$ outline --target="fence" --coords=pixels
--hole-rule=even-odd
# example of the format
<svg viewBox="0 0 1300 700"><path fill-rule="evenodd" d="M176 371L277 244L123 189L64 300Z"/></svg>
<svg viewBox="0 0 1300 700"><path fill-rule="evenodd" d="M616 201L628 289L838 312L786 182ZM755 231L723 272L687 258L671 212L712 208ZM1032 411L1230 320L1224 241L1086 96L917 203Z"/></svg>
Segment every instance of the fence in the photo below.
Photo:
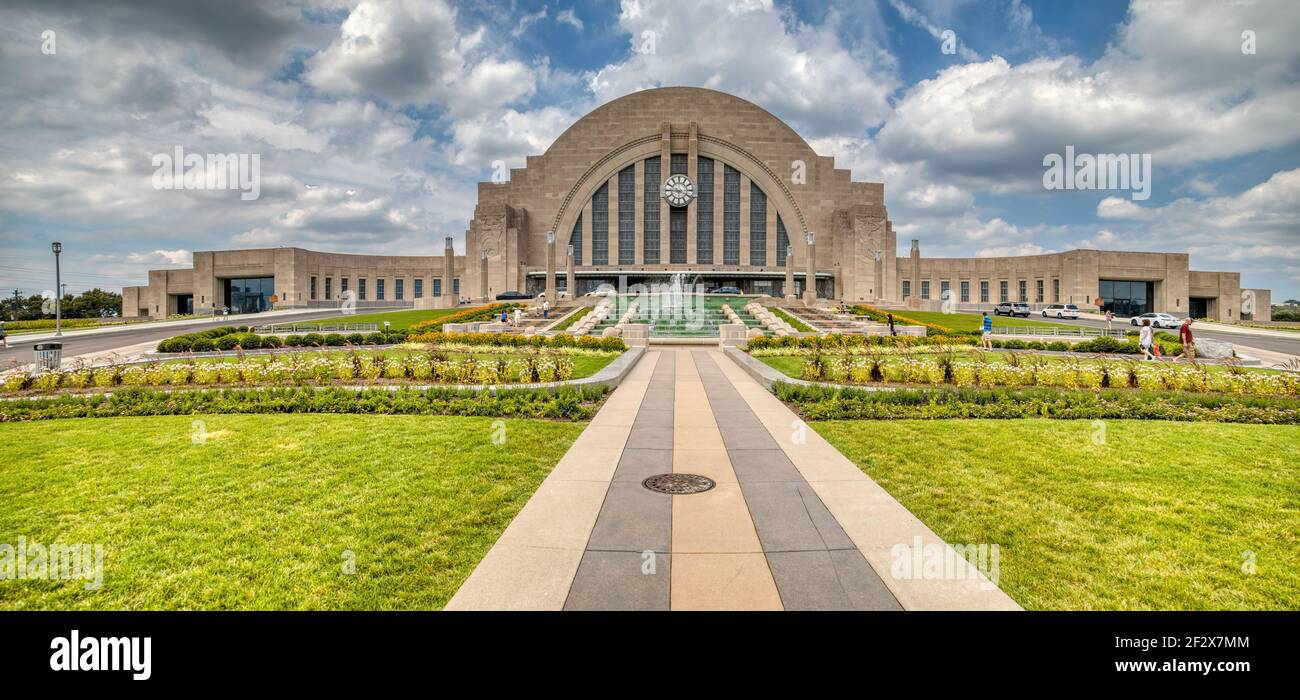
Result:
<svg viewBox="0 0 1300 700"><path fill-rule="evenodd" d="M1126 331L1121 329L1106 330L1101 328L1085 327L1063 328L1020 326L1012 326L1004 327L994 326L992 330L993 334L1002 335L1048 337L1075 337L1079 338L1108 336L1122 339L1126 337Z"/></svg>

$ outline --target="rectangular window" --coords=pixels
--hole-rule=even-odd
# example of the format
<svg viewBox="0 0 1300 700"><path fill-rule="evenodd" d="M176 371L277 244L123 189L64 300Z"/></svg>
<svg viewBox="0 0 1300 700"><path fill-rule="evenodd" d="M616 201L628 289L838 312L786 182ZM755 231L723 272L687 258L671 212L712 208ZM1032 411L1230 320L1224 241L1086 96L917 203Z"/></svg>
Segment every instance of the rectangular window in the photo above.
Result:
<svg viewBox="0 0 1300 700"><path fill-rule="evenodd" d="M940 299L945 300L949 299L950 293L950 282L946 280L941 281L941 290Z"/></svg>
<svg viewBox="0 0 1300 700"><path fill-rule="evenodd" d="M414 298L418 299L423 297L423 278L416 278L414 281Z"/></svg>
<svg viewBox="0 0 1300 700"><path fill-rule="evenodd" d="M324 293L324 297L327 301L332 299L332 283L333 279L327 276L325 279Z"/></svg>
<svg viewBox="0 0 1300 700"><path fill-rule="evenodd" d="M650 157L644 161L643 186L643 261L647 264L660 264L661 227L660 212L661 157Z"/></svg>
<svg viewBox="0 0 1300 700"><path fill-rule="evenodd" d="M630 265L635 263L635 175L634 166L628 166L619 172L618 179L618 262L622 265Z"/></svg>
<svg viewBox="0 0 1300 700"><path fill-rule="evenodd" d="M583 255L583 233L582 226L583 222L581 213L579 213L574 225L570 240L573 250L574 265L579 267L582 263Z"/></svg>
<svg viewBox="0 0 1300 700"><path fill-rule="evenodd" d="M670 264L687 264L687 220L688 210L684 207L670 209L669 231L670 235Z"/></svg>
<svg viewBox="0 0 1300 700"><path fill-rule="evenodd" d="M316 300L317 296L317 279L314 275L310 279L310 300Z"/></svg>
<svg viewBox="0 0 1300 700"><path fill-rule="evenodd" d="M345 296L349 290L349 278L345 277L341 279L341 294Z"/></svg>
<svg viewBox="0 0 1300 700"><path fill-rule="evenodd" d="M262 278L251 278L229 279L223 281L224 291L231 313L254 313L269 310L271 303L270 298L275 295L273 276Z"/></svg>
<svg viewBox="0 0 1300 700"><path fill-rule="evenodd" d="M740 172L724 164L724 174L723 261L723 265L740 265Z"/></svg>
<svg viewBox="0 0 1300 700"><path fill-rule="evenodd" d="M404 299L404 279L400 278L396 278L394 284L394 300L400 301Z"/></svg>
<svg viewBox="0 0 1300 700"><path fill-rule="evenodd" d="M688 162L688 154L684 153L672 153L670 159L670 175L676 174L689 175Z"/></svg>
<svg viewBox="0 0 1300 700"><path fill-rule="evenodd" d="M1044 303L1044 281L1040 279L1036 281L1036 296L1035 301L1038 303Z"/></svg>
<svg viewBox="0 0 1300 700"><path fill-rule="evenodd" d="M902 295L904 299L908 299L911 295L911 284L910 280L902 280Z"/></svg>
<svg viewBox="0 0 1300 700"><path fill-rule="evenodd" d="M603 183L592 196L592 265L609 265L608 250L609 216L608 183Z"/></svg>
<svg viewBox="0 0 1300 700"><path fill-rule="evenodd" d="M1053 294L1053 303L1060 303L1060 282L1059 278L1052 280Z"/></svg>
<svg viewBox="0 0 1300 700"><path fill-rule="evenodd" d="M460 296L460 278L453 278L453 294L458 300Z"/></svg>
<svg viewBox="0 0 1300 700"><path fill-rule="evenodd" d="M922 300L930 300L930 282L927 280L921 282L921 296Z"/></svg>
<svg viewBox="0 0 1300 700"><path fill-rule="evenodd" d="M434 278L432 286L432 293L433 297L440 297L442 293L441 284L442 280L439 278Z"/></svg>
<svg viewBox="0 0 1300 700"><path fill-rule="evenodd" d="M376 278L376 300L385 300L385 292L386 280L383 278Z"/></svg>
<svg viewBox="0 0 1300 700"><path fill-rule="evenodd" d="M960 282L960 301L963 303L969 303L970 299L970 283L967 279Z"/></svg>
<svg viewBox="0 0 1300 700"><path fill-rule="evenodd" d="M1007 302L1009 299L1009 282L1005 280L999 282L1000 286L999 291L1000 293L999 298L1000 302Z"/></svg>
<svg viewBox="0 0 1300 700"><path fill-rule="evenodd" d="M766 223L767 205L764 193L758 186L751 182L751 197L750 228L749 265L754 266L766 266Z"/></svg>
<svg viewBox="0 0 1300 700"><path fill-rule="evenodd" d="M1027 282L1024 280L1018 280L1018 300L1021 302L1028 302L1027 289Z"/></svg>
<svg viewBox="0 0 1300 700"><path fill-rule="evenodd" d="M696 208L697 214L697 263L711 264L713 260L714 210L714 160L701 158L697 162L698 175Z"/></svg>
<svg viewBox="0 0 1300 700"><path fill-rule="evenodd" d="M980 303L987 303L990 301L989 292L989 282L983 279L980 283Z"/></svg>
<svg viewBox="0 0 1300 700"><path fill-rule="evenodd" d="M778 213L777 217L776 256L776 265L783 268L787 263L787 249L790 245L787 231L782 219Z"/></svg>
<svg viewBox="0 0 1300 700"><path fill-rule="evenodd" d="M358 300L366 300L367 296L367 280L364 278L358 278L358 287L357 292L358 296Z"/></svg>

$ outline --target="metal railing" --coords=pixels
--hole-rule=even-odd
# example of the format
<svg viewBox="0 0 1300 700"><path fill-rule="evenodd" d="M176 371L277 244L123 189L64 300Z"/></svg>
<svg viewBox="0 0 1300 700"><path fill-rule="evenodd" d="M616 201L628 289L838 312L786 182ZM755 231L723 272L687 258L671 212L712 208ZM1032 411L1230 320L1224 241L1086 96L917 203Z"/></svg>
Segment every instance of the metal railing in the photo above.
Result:
<svg viewBox="0 0 1300 700"><path fill-rule="evenodd" d="M1126 338L1126 331L1117 329L1110 330L1083 326L1068 328L1038 327L1028 326L1008 326L1000 327L995 325L992 329L992 334L999 335L1041 336L1052 337L1098 337L1107 336L1119 338Z"/></svg>
<svg viewBox="0 0 1300 700"><path fill-rule="evenodd" d="M327 332L341 333L364 332L377 332L380 326L376 323L286 323L284 324L271 324L255 326L253 332L261 334L303 333L314 332L318 333Z"/></svg>

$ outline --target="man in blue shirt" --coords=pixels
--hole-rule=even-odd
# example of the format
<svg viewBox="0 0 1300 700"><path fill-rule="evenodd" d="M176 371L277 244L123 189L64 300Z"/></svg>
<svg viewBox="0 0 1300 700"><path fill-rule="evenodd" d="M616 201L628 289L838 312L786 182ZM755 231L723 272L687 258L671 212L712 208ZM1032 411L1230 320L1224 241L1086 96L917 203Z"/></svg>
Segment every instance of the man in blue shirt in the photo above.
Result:
<svg viewBox="0 0 1300 700"><path fill-rule="evenodd" d="M992 319L988 312L982 312L982 344L985 349L992 349L991 339L992 325Z"/></svg>

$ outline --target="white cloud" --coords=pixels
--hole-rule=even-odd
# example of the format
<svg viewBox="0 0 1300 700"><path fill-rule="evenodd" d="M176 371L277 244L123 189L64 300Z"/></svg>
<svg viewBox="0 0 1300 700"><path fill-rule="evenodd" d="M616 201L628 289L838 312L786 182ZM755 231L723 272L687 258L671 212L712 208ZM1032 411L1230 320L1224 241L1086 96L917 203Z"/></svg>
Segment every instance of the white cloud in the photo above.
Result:
<svg viewBox="0 0 1300 700"><path fill-rule="evenodd" d="M558 12L556 16L556 21L562 23L571 25L576 30L581 32L584 28L584 23L576 14L572 7Z"/></svg>
<svg viewBox="0 0 1300 700"><path fill-rule="evenodd" d="M131 253L126 256L125 261L134 264L154 264L187 265L192 263L192 252L183 249L175 250L156 250L146 253Z"/></svg>
<svg viewBox="0 0 1300 700"><path fill-rule="evenodd" d="M1149 210L1126 198L1110 196L1105 198L1098 203L1096 211L1097 217L1103 219L1129 219L1140 220L1149 218L1151 214Z"/></svg>

